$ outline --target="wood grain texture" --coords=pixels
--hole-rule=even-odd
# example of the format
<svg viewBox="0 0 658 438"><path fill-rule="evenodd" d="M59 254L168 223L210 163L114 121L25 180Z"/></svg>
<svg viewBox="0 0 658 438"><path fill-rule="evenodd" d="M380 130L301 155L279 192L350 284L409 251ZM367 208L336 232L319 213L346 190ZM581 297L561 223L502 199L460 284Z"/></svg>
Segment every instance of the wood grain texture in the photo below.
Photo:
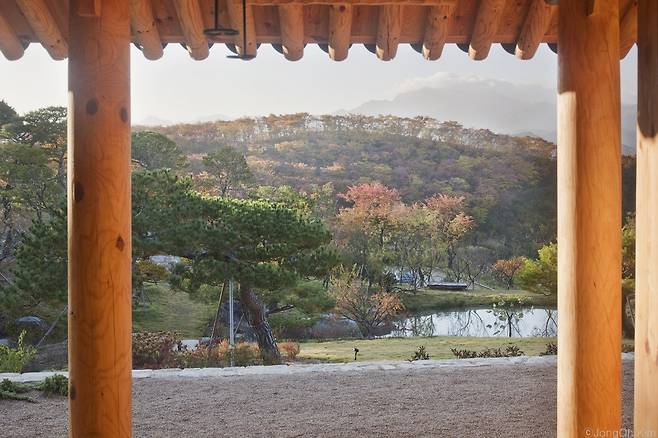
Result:
<svg viewBox="0 0 658 438"><path fill-rule="evenodd" d="M104 0L98 19L70 14L68 166L68 268L69 302L68 327L70 437L127 437L131 436L131 195L130 160L130 21L128 0ZM76 11L76 0L71 0L71 11Z"/></svg>
<svg viewBox="0 0 658 438"><path fill-rule="evenodd" d="M227 4L228 14L230 18L230 28L239 30L239 35L233 37L238 54L252 57L256 57L257 51L256 33L255 26L254 15L251 1L247 3L246 18L246 49L243 48L244 44L243 10L241 0L227 0Z"/></svg>
<svg viewBox="0 0 658 438"><path fill-rule="evenodd" d="M9 22L3 14L2 10L0 10L0 50L6 58L11 61L19 59L24 55L24 49L18 37Z"/></svg>
<svg viewBox="0 0 658 438"><path fill-rule="evenodd" d="M454 8L454 4L445 4L447 5L431 6L427 15L423 40L422 53L423 57L428 60L438 60L442 54L443 48L446 42L448 34L450 21Z"/></svg>
<svg viewBox="0 0 658 438"><path fill-rule="evenodd" d="M191 57L196 60L202 60L208 57L209 53L208 42L203 32L204 28L204 24L198 0L173 0L181 28L184 36L187 49Z"/></svg>
<svg viewBox="0 0 658 438"><path fill-rule="evenodd" d="M88 17L99 17L101 12L101 0L80 0L77 5L77 9L76 13L81 16Z"/></svg>
<svg viewBox="0 0 658 438"><path fill-rule="evenodd" d="M506 0L485 0L480 2L480 5L478 9L472 34L469 47L469 56L475 60L484 60L488 55L498 29L500 19L504 9Z"/></svg>
<svg viewBox="0 0 658 438"><path fill-rule="evenodd" d="M150 0L130 0L131 26L136 42L140 45L143 53L146 58L150 60L156 60L162 57L163 53L163 49L160 34L157 27L155 18Z"/></svg>
<svg viewBox="0 0 658 438"><path fill-rule="evenodd" d="M637 1L634 1L624 15L620 25L620 57L624 59L637 40L638 24L638 8Z"/></svg>
<svg viewBox="0 0 658 438"><path fill-rule="evenodd" d="M338 4L330 5L329 10L329 35L328 52L330 59L337 61L341 61L346 59L348 55L351 33L353 12L353 6L347 3L343 4Z"/></svg>
<svg viewBox="0 0 658 438"><path fill-rule="evenodd" d="M68 44L62 33L49 8L44 0L15 0L18 6L33 30L45 48L53 59L58 60L65 59L68 55Z"/></svg>
<svg viewBox="0 0 658 438"><path fill-rule="evenodd" d="M278 7L279 15L281 38L284 56L291 61L297 61L303 57L304 47L304 7L300 4L290 4L286 5L282 5Z"/></svg>
<svg viewBox="0 0 658 438"><path fill-rule="evenodd" d="M658 228L658 2L651 0L639 0L638 45L638 96L636 210L636 279L635 302L636 306L635 321L635 383L634 418L635 436L650 436L658 430Z"/></svg>
<svg viewBox="0 0 658 438"><path fill-rule="evenodd" d="M516 45L515 54L517 58L525 60L530 59L534 56L549 27L558 8L556 6L548 4L543 0L532 0L531 4Z"/></svg>
<svg viewBox="0 0 658 438"><path fill-rule="evenodd" d="M558 357L557 436L565 438L583 437L598 431L618 433L621 423L621 196L619 38L619 3L615 0L599 0L600 13L587 15L582 0L561 0L559 5L558 62L559 67L558 100L558 310L560 316L558 331L559 353Z"/></svg>
<svg viewBox="0 0 658 438"><path fill-rule="evenodd" d="M396 56L398 45L400 41L401 27L401 19L402 7L399 5L386 5L379 7L379 12L377 29L376 48L376 54L379 59L385 61L391 60Z"/></svg>

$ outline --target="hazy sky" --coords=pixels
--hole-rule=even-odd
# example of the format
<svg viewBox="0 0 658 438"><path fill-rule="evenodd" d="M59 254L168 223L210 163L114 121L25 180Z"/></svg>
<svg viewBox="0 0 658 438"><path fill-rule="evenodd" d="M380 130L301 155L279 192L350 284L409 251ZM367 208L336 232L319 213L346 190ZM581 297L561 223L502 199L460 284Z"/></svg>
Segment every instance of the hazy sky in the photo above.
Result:
<svg viewBox="0 0 658 438"><path fill-rule="evenodd" d="M227 59L228 50L222 45L213 47L207 60L193 61L179 44L170 44L159 61L147 61L136 48L132 47L132 123L153 117L174 121L190 121L214 115L236 116L294 112L329 113L342 109L351 109L369 100L393 98L400 91L428 85L440 78L439 72L538 85L555 90L557 56L543 44L532 61L520 61L503 51L499 44L493 47L489 57L483 61L473 61L454 45L447 45L441 60L427 62L408 45L400 45L396 59L383 63L359 44L350 49L348 60L341 62L330 61L327 54L314 45L308 45L301 61L290 62L268 45L261 46L257 58L249 62ZM0 55L0 96L21 113L45 106L66 104L66 61L53 61L42 47L32 43L20 61L9 62ZM622 63L622 99L629 103L635 100L636 90L635 79L636 51L635 47Z"/></svg>

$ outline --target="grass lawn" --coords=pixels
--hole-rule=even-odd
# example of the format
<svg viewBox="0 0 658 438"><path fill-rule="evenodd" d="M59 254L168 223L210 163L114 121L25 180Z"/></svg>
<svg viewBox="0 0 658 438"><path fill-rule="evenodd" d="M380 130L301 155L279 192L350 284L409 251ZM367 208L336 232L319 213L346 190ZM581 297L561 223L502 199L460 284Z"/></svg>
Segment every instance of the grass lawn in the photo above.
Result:
<svg viewBox="0 0 658 438"><path fill-rule="evenodd" d="M521 290L491 290L480 288L479 289L464 291L446 291L426 289L419 289L415 294L412 292L407 292L402 295L403 302L406 310L412 312L442 309L450 309L482 306L489 307L501 296L508 296L511 298L520 298L530 306L553 307L557 307L556 296L548 296Z"/></svg>
<svg viewBox="0 0 658 438"><path fill-rule="evenodd" d="M204 328L215 309L211 306L191 300L187 293L180 291L173 291L164 285L146 285L146 294L149 305L144 307L135 305L133 309L133 331L138 332L169 331L178 331L182 338L197 338L202 336Z"/></svg>
<svg viewBox="0 0 658 438"><path fill-rule="evenodd" d="M537 355L546 350L547 342L556 342L556 338L536 337L517 338L497 337L492 338L476 337L459 337L444 336L440 337L388 338L369 340L345 340L321 342L304 342L300 344L301 348L299 359L327 362L351 362L354 358L353 348L357 347L359 351L358 357L359 361L409 360L420 345L424 346L432 359L443 359L456 358L449 349L453 348L479 351L488 348L504 347L511 344L518 346L527 355Z"/></svg>

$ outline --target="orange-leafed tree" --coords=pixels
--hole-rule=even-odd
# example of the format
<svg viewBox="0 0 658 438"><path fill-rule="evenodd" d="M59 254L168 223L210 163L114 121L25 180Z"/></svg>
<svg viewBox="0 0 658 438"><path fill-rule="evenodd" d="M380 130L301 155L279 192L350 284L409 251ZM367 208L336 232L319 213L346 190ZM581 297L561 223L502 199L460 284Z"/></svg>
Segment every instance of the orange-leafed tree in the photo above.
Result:
<svg viewBox="0 0 658 438"><path fill-rule="evenodd" d="M362 229L373 240L379 248L383 248L387 238L395 227L395 217L393 213L401 204L400 196L397 190L377 182L375 183L366 183L349 187L346 193L339 196L351 205L341 210L338 216L339 221L346 226Z"/></svg>
<svg viewBox="0 0 658 438"><path fill-rule="evenodd" d="M336 302L335 310L340 315L356 323L364 337L371 338L377 334L377 330L393 319L403 308L401 300L397 294L369 288L367 284L358 277L356 267L350 271L342 268L335 273L331 283L330 290Z"/></svg>
<svg viewBox="0 0 658 438"><path fill-rule="evenodd" d="M428 210L430 225L437 241L445 245L447 258L447 271L452 271L455 260L458 242L463 238L465 234L473 228L475 223L472 217L465 213L465 198L460 196L452 196L440 194L429 198L423 203Z"/></svg>
<svg viewBox="0 0 658 438"><path fill-rule="evenodd" d="M502 281L506 285L507 289L511 289L518 273L523 268L526 259L520 256L516 256L511 258L497 260L492 267L493 274Z"/></svg>

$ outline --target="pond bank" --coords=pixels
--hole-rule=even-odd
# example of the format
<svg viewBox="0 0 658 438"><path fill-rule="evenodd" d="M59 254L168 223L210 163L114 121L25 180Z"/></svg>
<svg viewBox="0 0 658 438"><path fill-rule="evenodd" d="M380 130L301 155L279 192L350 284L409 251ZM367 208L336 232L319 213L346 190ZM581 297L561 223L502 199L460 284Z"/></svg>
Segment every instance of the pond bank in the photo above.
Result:
<svg viewBox="0 0 658 438"><path fill-rule="evenodd" d="M448 291L425 289L420 289L414 292L410 291L402 293L402 300L406 311L411 312L430 311L434 310L482 307L490 307L499 300L501 296L511 299L521 299L525 305L552 308L557 307L557 300L555 296L549 296L521 290L490 290L481 288L479 289L464 291Z"/></svg>
<svg viewBox="0 0 658 438"><path fill-rule="evenodd" d="M308 341L300 343L301 349L298 359L327 362L348 362L354 359L354 346L359 349L359 360L370 361L405 360L410 359L420 346L424 346L431 359L451 359L455 357L451 349L480 351L489 348L500 348L504 350L507 345L514 345L518 347L528 356L537 356L546 350L546 345L550 342L556 342L556 338L546 337L529 337L523 338L489 337L436 336L430 337L381 338L368 340L364 339L337 340L331 341Z"/></svg>

